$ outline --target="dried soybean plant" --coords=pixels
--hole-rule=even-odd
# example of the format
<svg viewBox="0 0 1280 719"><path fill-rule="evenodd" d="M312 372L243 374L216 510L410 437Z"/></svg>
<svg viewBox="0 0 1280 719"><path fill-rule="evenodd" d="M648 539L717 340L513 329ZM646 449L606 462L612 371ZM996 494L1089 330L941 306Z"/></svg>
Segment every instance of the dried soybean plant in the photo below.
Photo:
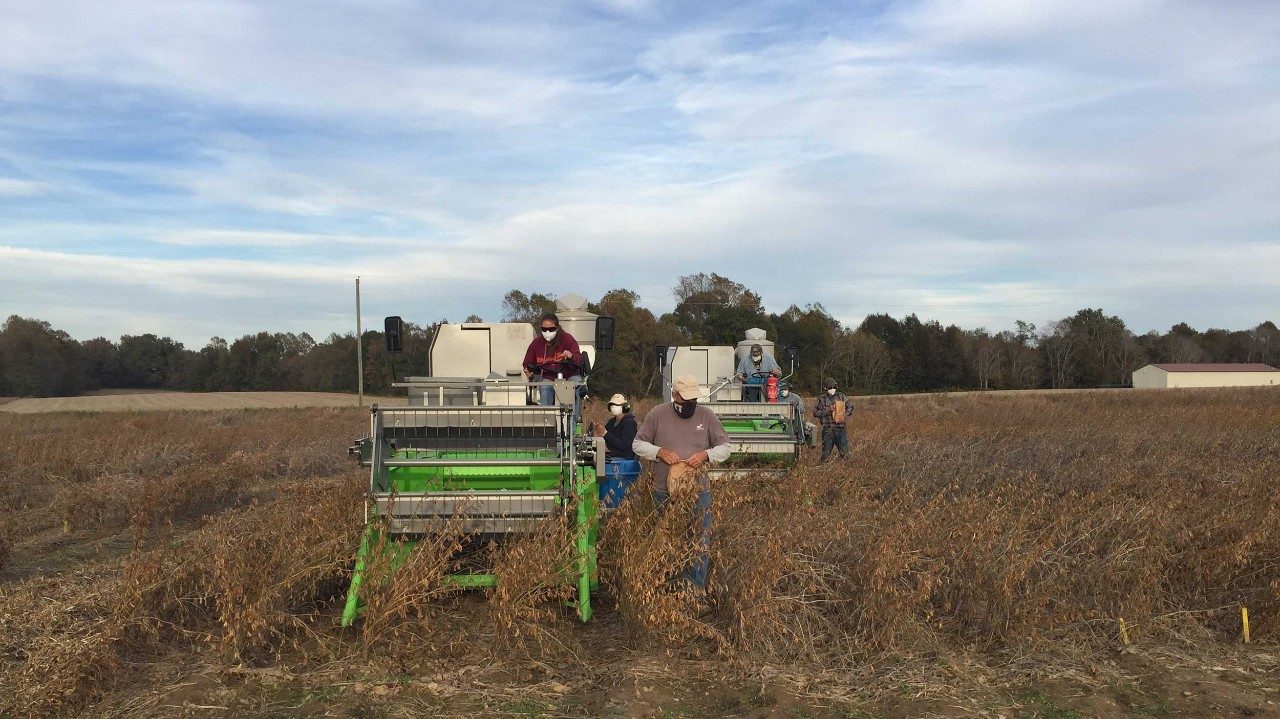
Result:
<svg viewBox="0 0 1280 719"><path fill-rule="evenodd" d="M850 428L852 459L818 466L809 455L789 477L740 480L716 485L709 612L668 587L668 578L692 557L690 497L657 512L643 479L601 525L599 604L614 608L635 643L670 648L707 647L741 666L788 667L837 681L858 667L931 658L985 658L994 666L1031 666L1030 656L1104 657L1117 644L1116 621L1124 617L1141 642L1235 640L1240 605L1256 617L1254 640L1276 638L1280 599L1280 394L1266 389L860 400ZM301 484L283 483L294 469L329 473L329 464L302 459L261 463L245 489L262 503L227 511L196 497L147 514L150 522L223 511L161 553L140 552L119 568L0 587L0 712L21 716L69 712L109 688L130 656L163 647L209 644L227 656L266 661L299 637L334 625L340 596L363 522L361 472ZM455 533L418 546L401 570L367 582L363 645L369 653L396 652L393 637L422 637L419 655L574 655L581 632L562 606L564 588L555 579L570 537L548 524L547 532L495 548L489 556L508 580L482 596L461 596L442 582L463 542ZM146 496L138 478L160 480L234 457L290 456L286 434L265 418L227 414L224 428L212 417L167 424L145 417L131 417L132 444L96 418L37 419L29 428L0 422L0 433L63 492L109 492L109 476L125 478L122 497ZM30 476L0 467L0 499L11 514L49 508L49 495L31 491ZM84 422L83 444L59 454L33 438L67 435ZM123 512L89 521L85 532L125 528L134 516ZM336 428L331 417L293 420ZM234 434L247 428L265 430L252 441Z"/></svg>
<svg viewBox="0 0 1280 719"><path fill-rule="evenodd" d="M66 600L23 650L22 661L0 673L0 687L11 688L0 709L18 715L41 716L73 712L97 699L121 680L120 667L136 663L131 658L189 646L210 645L234 661L273 660L296 639L309 636L319 604L338 596L349 578L348 568L362 522L363 481L358 475L300 483L283 489L281 499L226 514L164 548L139 552L124 561L115 575L96 578L91 594ZM2 595L5 622L22 618L23 604Z"/></svg>
<svg viewBox="0 0 1280 719"><path fill-rule="evenodd" d="M490 624L497 648L509 657L534 658L569 658L581 656L581 649L575 641L573 630L576 620L565 604L576 596L577 586L573 580L577 575L574 528L564 514L541 520L532 532L520 535L492 548L492 570L501 581L488 593L486 619Z"/></svg>
<svg viewBox="0 0 1280 719"><path fill-rule="evenodd" d="M694 637L717 639L721 636L699 617L699 605L690 599L681 583L673 581L680 570L690 565L698 551L697 530L693 526L695 492L672 495L661 509L654 505L650 477L646 476L632 486L627 500L607 514L602 525L599 548L601 584L619 612L624 622L634 634L678 642Z"/></svg>
<svg viewBox="0 0 1280 719"><path fill-rule="evenodd" d="M454 517L438 532L424 536L415 546L389 538L386 533L381 533L369 544L359 594L364 607L361 629L361 642L366 654L409 640L428 642L437 627L435 605L458 590L443 581L454 565L454 559L463 546L462 517Z"/></svg>

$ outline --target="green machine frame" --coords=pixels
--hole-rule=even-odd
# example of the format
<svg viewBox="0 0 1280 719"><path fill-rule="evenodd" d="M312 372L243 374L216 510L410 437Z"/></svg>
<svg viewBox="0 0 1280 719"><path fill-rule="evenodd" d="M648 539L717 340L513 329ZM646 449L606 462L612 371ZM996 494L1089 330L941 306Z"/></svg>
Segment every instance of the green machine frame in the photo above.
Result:
<svg viewBox="0 0 1280 719"><path fill-rule="evenodd" d="M729 436L732 451L731 462L711 468L712 476L737 476L749 474L784 474L798 462L803 435L803 418L796 416L794 405L787 403L747 402L728 401L724 402L709 402L704 405L717 415Z"/></svg>
<svg viewBox="0 0 1280 719"><path fill-rule="evenodd" d="M371 409L371 434L350 449L371 472L366 526L342 617L342 626L350 626L362 611L361 589L373 551L388 551L393 569L403 562L423 537L451 528L484 542L529 532L553 516L564 515L573 533L574 562L563 578L576 589L571 603L582 622L592 615L591 594L597 586L596 554L598 479L604 472L605 453L602 439L583 436L573 414L572 396L581 382L555 382L557 398L569 400L555 406L420 406ZM494 587L502 578L483 568L449 574L445 581L461 588Z"/></svg>

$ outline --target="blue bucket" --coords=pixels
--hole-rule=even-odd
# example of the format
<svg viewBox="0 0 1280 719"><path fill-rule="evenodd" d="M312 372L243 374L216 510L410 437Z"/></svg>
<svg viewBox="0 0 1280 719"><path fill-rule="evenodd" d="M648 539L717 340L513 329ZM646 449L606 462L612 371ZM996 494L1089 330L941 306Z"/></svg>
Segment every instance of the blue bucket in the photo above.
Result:
<svg viewBox="0 0 1280 719"><path fill-rule="evenodd" d="M641 472L641 465L638 460L618 459L607 459L605 467L605 475L599 482L600 499L604 507L611 509L617 507L622 501L628 488L639 476Z"/></svg>

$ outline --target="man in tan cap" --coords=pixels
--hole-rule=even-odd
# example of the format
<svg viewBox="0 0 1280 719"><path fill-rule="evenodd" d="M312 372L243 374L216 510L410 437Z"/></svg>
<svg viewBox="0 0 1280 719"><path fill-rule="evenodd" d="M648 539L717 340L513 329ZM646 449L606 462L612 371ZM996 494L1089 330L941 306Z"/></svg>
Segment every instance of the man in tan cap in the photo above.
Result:
<svg viewBox="0 0 1280 719"><path fill-rule="evenodd" d="M697 498L693 519L692 532L699 544L699 551L691 565L683 570L679 577L688 581L701 592L706 587L712 524L710 484L705 469L708 464L724 462L730 457L730 438L712 409L697 404L702 390L694 376L685 375L675 378L670 404L659 404L647 414L633 443L633 448L637 456L653 462L655 503L660 509L672 493L697 490Z"/></svg>

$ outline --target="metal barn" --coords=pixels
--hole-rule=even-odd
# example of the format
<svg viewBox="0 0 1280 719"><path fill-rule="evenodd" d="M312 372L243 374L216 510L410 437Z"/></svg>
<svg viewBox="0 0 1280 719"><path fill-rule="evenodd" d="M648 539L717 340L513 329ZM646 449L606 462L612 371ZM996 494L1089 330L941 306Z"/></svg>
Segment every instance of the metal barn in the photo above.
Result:
<svg viewBox="0 0 1280 719"><path fill-rule="evenodd" d="M1149 364L1133 372L1133 388L1233 387L1240 386L1280 386L1280 369L1261 363L1179 363L1175 364Z"/></svg>

